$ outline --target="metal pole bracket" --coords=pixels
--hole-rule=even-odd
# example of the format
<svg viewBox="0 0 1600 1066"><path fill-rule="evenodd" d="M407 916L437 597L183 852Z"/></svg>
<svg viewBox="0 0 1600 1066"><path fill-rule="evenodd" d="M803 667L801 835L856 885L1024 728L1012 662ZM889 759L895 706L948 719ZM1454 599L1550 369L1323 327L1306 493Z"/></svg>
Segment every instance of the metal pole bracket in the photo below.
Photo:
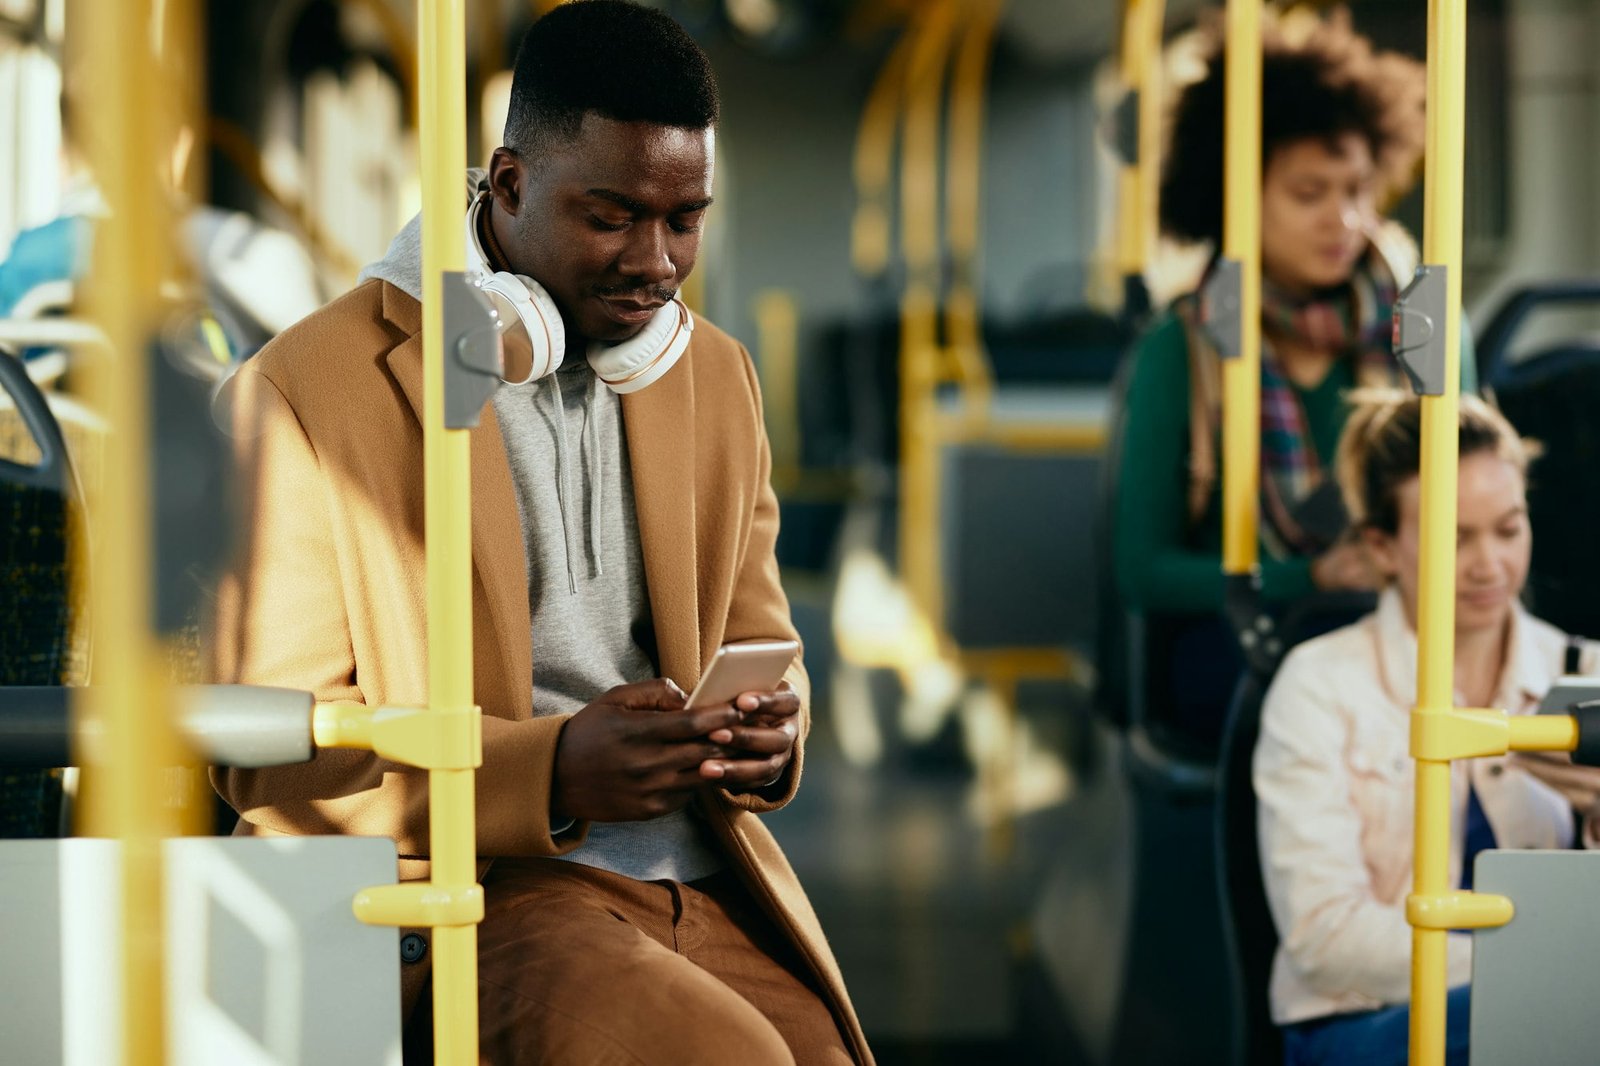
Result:
<svg viewBox="0 0 1600 1066"><path fill-rule="evenodd" d="M1417 268L1414 278L1401 294L1395 306L1393 318L1393 346L1396 356L1418 395L1439 396L1446 393L1447 352L1445 348L1448 289L1448 267L1423 264Z"/></svg>
<svg viewBox="0 0 1600 1066"><path fill-rule="evenodd" d="M1128 89L1112 110L1108 127L1106 131L1113 151L1123 165L1132 167L1140 164L1140 89Z"/></svg>
<svg viewBox="0 0 1600 1066"><path fill-rule="evenodd" d="M1215 261L1200 290L1201 327L1224 360L1242 356L1244 327L1243 318L1243 264L1241 260L1220 256Z"/></svg>
<svg viewBox="0 0 1600 1066"><path fill-rule="evenodd" d="M445 423L447 429L468 429L478 426L481 411L502 381L503 354L491 307L486 297L459 272L445 271L442 276L443 307Z"/></svg>

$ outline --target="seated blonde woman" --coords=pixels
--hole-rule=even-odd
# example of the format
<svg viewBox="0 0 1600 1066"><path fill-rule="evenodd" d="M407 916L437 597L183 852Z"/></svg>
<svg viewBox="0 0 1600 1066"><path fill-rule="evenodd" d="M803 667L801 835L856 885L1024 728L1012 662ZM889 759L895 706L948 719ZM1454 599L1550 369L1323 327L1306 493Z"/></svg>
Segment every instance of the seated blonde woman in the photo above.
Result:
<svg viewBox="0 0 1600 1066"><path fill-rule="evenodd" d="M1357 623L1304 644L1289 655L1267 694L1254 762L1263 875L1280 942L1270 987L1272 1017L1283 1028L1287 1064L1362 1062L1366 1066L1406 1062L1411 940L1403 906L1412 881L1414 767L1409 754L1409 713L1415 701L1420 479L1420 402L1409 394L1386 390L1358 394L1338 449L1337 476L1359 540L1388 581L1376 611ZM1530 713L1573 654L1586 673L1600 667L1600 650L1532 617L1518 604L1530 561L1531 535L1525 507L1525 476L1532 452L1499 413L1474 397L1461 398L1455 649L1455 682L1460 705ZM1574 811L1584 816L1586 838L1600 775L1552 758L1514 756L1454 763L1451 865L1454 879L1470 888L1474 855L1487 848L1565 848L1575 845ZM1451 935L1448 1062L1466 1064L1471 937Z"/></svg>

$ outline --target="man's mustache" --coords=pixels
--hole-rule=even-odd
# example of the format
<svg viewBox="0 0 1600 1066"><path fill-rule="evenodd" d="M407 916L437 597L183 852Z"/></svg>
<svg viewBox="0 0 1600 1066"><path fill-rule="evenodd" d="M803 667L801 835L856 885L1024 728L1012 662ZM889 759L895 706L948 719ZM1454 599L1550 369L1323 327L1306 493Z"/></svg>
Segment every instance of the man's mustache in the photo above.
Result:
<svg viewBox="0 0 1600 1066"><path fill-rule="evenodd" d="M622 298L634 300L643 303L666 303L676 298L677 290L672 288L648 286L643 287L621 285L617 286L597 286L593 291L598 295L610 298Z"/></svg>

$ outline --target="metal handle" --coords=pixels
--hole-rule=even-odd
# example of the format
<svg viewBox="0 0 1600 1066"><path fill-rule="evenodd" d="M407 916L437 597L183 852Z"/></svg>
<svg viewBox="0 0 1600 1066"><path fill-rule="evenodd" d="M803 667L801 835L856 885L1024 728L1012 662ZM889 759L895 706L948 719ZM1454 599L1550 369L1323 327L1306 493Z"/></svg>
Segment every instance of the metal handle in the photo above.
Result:
<svg viewBox="0 0 1600 1066"><path fill-rule="evenodd" d="M31 379L22 360L9 352L0 351L0 385L13 400L20 417L39 449L41 458L38 464L26 464L0 458L0 480L29 487L50 490L66 495L72 482L64 437L43 393Z"/></svg>
<svg viewBox="0 0 1600 1066"><path fill-rule="evenodd" d="M1565 282L1526 286L1514 291L1489 322L1477 347L1480 383L1489 383L1509 352L1511 342L1530 314L1540 306L1553 304L1600 303L1600 280L1579 280Z"/></svg>
<svg viewBox="0 0 1600 1066"><path fill-rule="evenodd" d="M312 756L313 695L307 691L244 685L206 685L178 689L179 710L177 726L190 748L205 762L215 765L250 768L307 762ZM70 715L71 694L85 690L64 686L0 686L0 766L22 768L73 766L85 747L104 742L98 730L88 729L74 733Z"/></svg>

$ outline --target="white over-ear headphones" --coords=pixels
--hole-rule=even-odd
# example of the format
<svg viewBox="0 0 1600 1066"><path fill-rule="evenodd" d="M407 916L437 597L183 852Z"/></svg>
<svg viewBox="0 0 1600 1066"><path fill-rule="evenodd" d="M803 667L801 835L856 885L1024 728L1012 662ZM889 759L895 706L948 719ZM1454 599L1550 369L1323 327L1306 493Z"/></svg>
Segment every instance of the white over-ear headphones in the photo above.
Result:
<svg viewBox="0 0 1600 1066"><path fill-rule="evenodd" d="M489 299L505 351L507 365L528 370L511 384L520 384L550 375L562 365L565 352L565 329L558 308L543 286L530 277L492 269L478 238L479 214L490 197L483 195L475 197L466 214L466 274ZM676 297L660 307L637 335L614 345L591 343L586 356L597 376L616 393L627 394L644 388L664 376L686 351L694 326L693 315Z"/></svg>

